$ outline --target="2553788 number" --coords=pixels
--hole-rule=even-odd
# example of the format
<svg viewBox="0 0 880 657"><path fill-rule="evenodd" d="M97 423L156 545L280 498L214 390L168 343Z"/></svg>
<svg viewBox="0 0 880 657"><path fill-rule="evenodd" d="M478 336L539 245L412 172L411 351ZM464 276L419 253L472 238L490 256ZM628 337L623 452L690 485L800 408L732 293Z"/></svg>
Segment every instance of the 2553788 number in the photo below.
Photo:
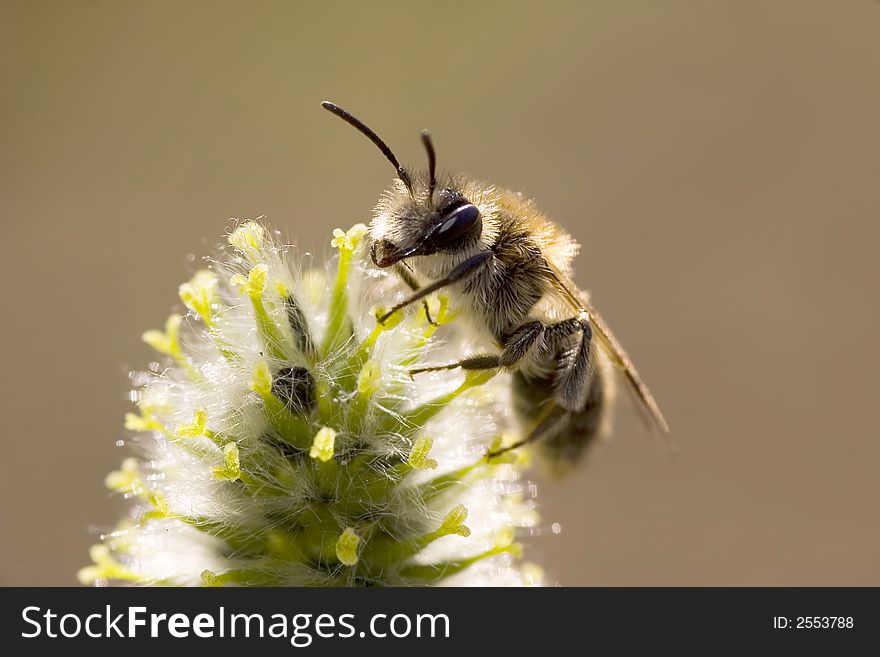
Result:
<svg viewBox="0 0 880 657"><path fill-rule="evenodd" d="M796 629L849 629L854 627L854 617L837 617L813 616L811 617L797 617L795 625Z"/></svg>

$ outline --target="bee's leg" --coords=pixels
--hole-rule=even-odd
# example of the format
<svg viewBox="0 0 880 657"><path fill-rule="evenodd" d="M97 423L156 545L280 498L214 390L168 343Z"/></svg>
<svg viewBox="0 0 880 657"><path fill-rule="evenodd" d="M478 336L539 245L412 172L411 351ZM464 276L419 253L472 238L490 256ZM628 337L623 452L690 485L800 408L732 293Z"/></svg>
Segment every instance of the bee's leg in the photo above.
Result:
<svg viewBox="0 0 880 657"><path fill-rule="evenodd" d="M555 348L562 340L582 330L583 324L579 318L570 318L549 325L539 321L533 321L522 325L507 338L501 356L501 366L509 368L516 367L539 342L543 339L543 349L548 350Z"/></svg>
<svg viewBox="0 0 880 657"><path fill-rule="evenodd" d="M554 396L559 404L567 410L577 413L583 411L587 403L592 377L590 357L591 353L592 330L588 321L580 322L581 336L577 346L567 351L563 358L554 383Z"/></svg>
<svg viewBox="0 0 880 657"><path fill-rule="evenodd" d="M436 366L429 366L418 368L410 369L408 373L412 377L416 374L428 372L455 369L460 368L466 370L476 370L495 369L501 366L499 356L491 354L484 354L465 358L457 362Z"/></svg>
<svg viewBox="0 0 880 657"><path fill-rule="evenodd" d="M509 368L515 367L531 350L541 339L548 330L548 326L540 321L532 321L524 324L518 328L505 340L500 359L501 366Z"/></svg>
<svg viewBox="0 0 880 657"><path fill-rule="evenodd" d="M420 286L416 281L411 270L402 262L394 264L394 271L413 292L420 290Z"/></svg>
<svg viewBox="0 0 880 657"><path fill-rule="evenodd" d="M456 362L439 366L432 366L413 369L409 371L410 376L425 372L461 368L466 370L471 369L515 368L544 337L545 345L555 345L563 338L583 329L578 319L568 319L549 325L537 320L525 323L510 335L505 341L504 347L500 355L482 355L466 358Z"/></svg>
<svg viewBox="0 0 880 657"><path fill-rule="evenodd" d="M567 421L571 414L565 409L555 404L552 404L527 436L520 440L510 445L494 450L490 450L486 457L491 458L507 452L541 440L556 433L563 423Z"/></svg>
<svg viewBox="0 0 880 657"><path fill-rule="evenodd" d="M419 291L420 287L413 276L410 270L402 263L397 263L395 266L395 272L413 292ZM428 323L433 326L438 326L438 324L432 319L427 299L423 299L423 305Z"/></svg>
<svg viewBox="0 0 880 657"><path fill-rule="evenodd" d="M486 265L493 256L492 251L484 251L475 255L456 266L448 275L418 290L412 295L396 305L378 319L379 323L383 323L396 312L436 291L473 275Z"/></svg>
<svg viewBox="0 0 880 657"><path fill-rule="evenodd" d="M427 322L432 326L439 326L439 324L434 321L430 313L430 309L427 300L423 300L423 306L425 313Z"/></svg>
<svg viewBox="0 0 880 657"><path fill-rule="evenodd" d="M483 369L506 368L515 366L528 352L544 333L547 327L541 321L533 321L525 324L515 331L505 342L505 346L500 355L480 355L463 359L449 364L411 369L409 373L411 377L416 374L427 372L461 368L466 370Z"/></svg>

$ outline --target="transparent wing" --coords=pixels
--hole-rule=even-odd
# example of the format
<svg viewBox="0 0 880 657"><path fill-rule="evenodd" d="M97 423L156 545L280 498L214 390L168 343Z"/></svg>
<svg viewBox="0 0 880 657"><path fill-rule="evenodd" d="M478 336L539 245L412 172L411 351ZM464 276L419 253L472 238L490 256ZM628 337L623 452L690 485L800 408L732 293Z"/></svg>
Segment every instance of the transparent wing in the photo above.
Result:
<svg viewBox="0 0 880 657"><path fill-rule="evenodd" d="M599 337L599 343L624 375L630 389L657 426L664 433L669 433L669 427L655 399L646 385L642 380L637 370L623 347L611 331L607 324L595 308L582 298L576 287L560 272L549 264L551 278L554 285L574 310L580 313L586 313L596 335Z"/></svg>

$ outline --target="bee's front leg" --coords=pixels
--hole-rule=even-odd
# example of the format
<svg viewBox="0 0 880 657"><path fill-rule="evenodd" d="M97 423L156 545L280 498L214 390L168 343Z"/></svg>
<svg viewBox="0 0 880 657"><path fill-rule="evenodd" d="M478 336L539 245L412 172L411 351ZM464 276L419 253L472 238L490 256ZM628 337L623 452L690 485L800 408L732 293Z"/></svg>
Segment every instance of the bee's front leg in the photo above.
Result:
<svg viewBox="0 0 880 657"><path fill-rule="evenodd" d="M397 263L395 266L395 272L406 284L414 292L418 292L421 286L416 281L411 272L404 263ZM437 322L434 321L431 315L427 299L423 299L422 302L426 317L428 323L433 326L438 326Z"/></svg>
<svg viewBox="0 0 880 657"><path fill-rule="evenodd" d="M394 313L440 289L473 276L491 261L494 254L490 251L481 251L458 265L444 277L426 286L421 288L409 297L397 304L377 319L382 325Z"/></svg>

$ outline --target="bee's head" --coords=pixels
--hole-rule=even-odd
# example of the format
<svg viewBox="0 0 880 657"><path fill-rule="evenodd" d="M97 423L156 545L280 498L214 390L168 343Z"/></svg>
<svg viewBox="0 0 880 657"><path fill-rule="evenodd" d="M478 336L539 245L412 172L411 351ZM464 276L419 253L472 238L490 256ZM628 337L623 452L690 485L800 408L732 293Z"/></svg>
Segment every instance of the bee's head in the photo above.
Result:
<svg viewBox="0 0 880 657"><path fill-rule="evenodd" d="M322 106L347 122L364 134L377 146L396 169L399 180L380 204L370 229L372 261L379 267L387 267L411 257L429 255L443 251L448 252L467 250L477 244L482 233L482 220L480 210L453 181L437 189L435 152L428 131L422 132L422 140L428 155L428 176L414 178L400 164L388 146L365 124L337 105L325 101Z"/></svg>
<svg viewBox="0 0 880 657"><path fill-rule="evenodd" d="M370 254L373 261L378 267L387 267L411 257L431 255L440 252L453 252L467 250L477 244L482 232L482 218L479 208L454 186L444 187L431 194L427 186L421 190L418 181L411 197L398 184L382 199L370 228L371 245Z"/></svg>

